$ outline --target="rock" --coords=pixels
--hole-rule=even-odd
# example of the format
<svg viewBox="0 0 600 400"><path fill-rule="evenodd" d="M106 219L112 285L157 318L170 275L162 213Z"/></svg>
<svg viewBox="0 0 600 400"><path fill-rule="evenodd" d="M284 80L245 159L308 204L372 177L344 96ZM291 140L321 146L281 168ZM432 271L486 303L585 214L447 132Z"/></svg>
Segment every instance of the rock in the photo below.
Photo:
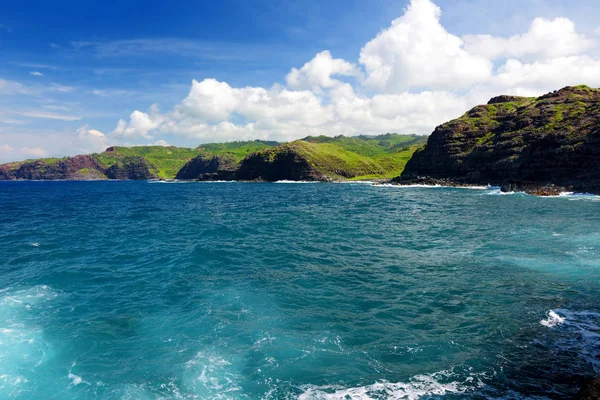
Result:
<svg viewBox="0 0 600 400"><path fill-rule="evenodd" d="M18 167L19 164L14 163L16 164L6 164L0 165L0 180L12 180L16 179L15 172L15 171Z"/></svg>
<svg viewBox="0 0 600 400"><path fill-rule="evenodd" d="M556 196L562 193L568 192L573 189L565 187L555 185L551 183L543 184L545 183L532 182L508 181L501 185L501 192L523 192L534 195L541 196Z"/></svg>
<svg viewBox="0 0 600 400"><path fill-rule="evenodd" d="M600 400L600 379L594 379L585 384L577 394L575 395L574 400Z"/></svg>
<svg viewBox="0 0 600 400"><path fill-rule="evenodd" d="M517 96L505 95L501 95L499 96L493 97L487 104L489 105L510 102L519 102L523 101L527 99L526 97Z"/></svg>
<svg viewBox="0 0 600 400"><path fill-rule="evenodd" d="M228 154L218 156L202 155L195 157L183 166L176 176L176 179L181 180L200 180L204 181L209 180L233 180L238 167L238 163L235 159L233 155L229 154Z"/></svg>
<svg viewBox="0 0 600 400"><path fill-rule="evenodd" d="M117 162L104 171L106 175L109 179L126 180L148 180L158 178L158 168L142 157L138 156L133 157L127 157L122 160Z"/></svg>
<svg viewBox="0 0 600 400"><path fill-rule="evenodd" d="M10 179L31 180L60 180L93 179L94 176L101 180L106 178L103 173L103 169L97 161L90 155L80 155L73 157L69 157L57 160L44 160L44 159L21 163L17 168L12 170ZM7 166L5 165L0 167L0 171Z"/></svg>
<svg viewBox="0 0 600 400"><path fill-rule="evenodd" d="M523 189L534 194L555 194L557 190L570 190L579 192L600 193L600 89L591 89L585 86L565 88L537 98L500 96L491 100L489 104L475 107L460 118L438 126L429 138L426 147L414 154L397 182L407 182L425 176L434 179L444 179L461 184L498 185L507 188Z"/></svg>
<svg viewBox="0 0 600 400"><path fill-rule="evenodd" d="M254 181L270 181L270 182L282 180L305 181L326 181L330 180L328 177L318 172L298 149L290 145L283 145L278 147L257 152L250 155L242 161L236 175L237 180Z"/></svg>

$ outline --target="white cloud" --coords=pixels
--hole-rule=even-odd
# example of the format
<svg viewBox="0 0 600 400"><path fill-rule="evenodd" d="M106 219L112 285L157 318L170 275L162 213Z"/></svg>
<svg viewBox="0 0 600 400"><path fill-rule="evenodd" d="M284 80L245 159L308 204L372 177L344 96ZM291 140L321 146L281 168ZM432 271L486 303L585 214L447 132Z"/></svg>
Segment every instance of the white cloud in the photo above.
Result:
<svg viewBox="0 0 600 400"><path fill-rule="evenodd" d="M493 81L493 85L502 88L530 88L532 93L538 94L547 91L560 88L569 85L585 84L593 86L600 86L600 60L596 60L588 56L572 56L568 57L562 57L549 60L536 61L532 63L524 63L515 59L508 60L499 70Z"/></svg>
<svg viewBox="0 0 600 400"><path fill-rule="evenodd" d="M32 147L21 147L20 149L19 147L19 152L27 156L36 157L44 157L47 155L47 151L41 147L36 147L30 148Z"/></svg>
<svg viewBox="0 0 600 400"><path fill-rule="evenodd" d="M85 153L100 152L106 149L109 145L109 139L103 133L99 131L94 129L90 129L89 125L85 125L78 128L76 132L75 139L75 145Z"/></svg>
<svg viewBox="0 0 600 400"><path fill-rule="evenodd" d="M440 22L441 9L429 0L412 0L403 16L393 21L391 26L380 33L363 47L360 54L360 62L364 65L367 74L366 85L381 92L401 92L412 88L445 89L460 89L486 81L491 77L493 64L486 58L466 51L460 38L447 32Z"/></svg>
<svg viewBox="0 0 600 400"><path fill-rule="evenodd" d="M487 35L466 36L462 39L448 32L440 23L441 10L431 0L412 0L403 16L395 20L362 48L358 64L334 58L329 51L323 51L299 68L292 68L286 78L286 86L275 84L271 87L233 87L227 83L213 79L194 80L187 96L170 111L163 113L154 105L148 112L134 111L128 121L120 120L114 132L119 137L146 138L151 144L163 134L180 135L200 141L219 141L257 139L293 140L307 135L372 134L391 132L428 134L438 125L499 94L538 95L569 85L582 84L600 86L600 60L589 54L596 42L577 32L573 22L563 18L551 20L535 19L525 33L506 38Z"/></svg>
<svg viewBox="0 0 600 400"><path fill-rule="evenodd" d="M122 96L130 96L136 93L133 91L118 89L95 89L90 92L93 94L100 97Z"/></svg>
<svg viewBox="0 0 600 400"><path fill-rule="evenodd" d="M154 146L160 146L167 147L172 146L164 140L159 140L153 143Z"/></svg>
<svg viewBox="0 0 600 400"><path fill-rule="evenodd" d="M14 150L14 148L7 144L4 144L0 145L0 152L5 153L12 153Z"/></svg>
<svg viewBox="0 0 600 400"><path fill-rule="evenodd" d="M25 86L18 82L0 79L0 94L28 94L29 90Z"/></svg>
<svg viewBox="0 0 600 400"><path fill-rule="evenodd" d="M515 35L509 38L496 37L489 35L468 35L464 37L466 48L469 52L493 59L500 57L521 57L526 56L543 59L579 55L596 46L596 42L582 34L577 33L573 22L566 18L557 18L553 20L547 20L543 18L536 18L531 24L528 31L521 35Z"/></svg>
<svg viewBox="0 0 600 400"><path fill-rule="evenodd" d="M19 115L33 118L50 119L66 121L77 121L82 119L82 117L78 116L67 115L50 112L39 110L12 110L12 112Z"/></svg>
<svg viewBox="0 0 600 400"><path fill-rule="evenodd" d="M312 60L307 62L301 69L293 68L286 78L288 86L295 89L311 89L317 91L321 88L329 88L341 82L331 77L336 75L343 76L351 76L358 77L361 73L357 66L342 59L333 59L329 51L322 51L315 56Z"/></svg>
<svg viewBox="0 0 600 400"><path fill-rule="evenodd" d="M127 124L122 118L118 123L117 126L113 132L115 135L125 137L134 137L139 136L150 140L152 136L149 132L157 128L162 122L162 117L158 116L152 116L146 113L137 110L130 114L130 120Z"/></svg>
<svg viewBox="0 0 600 400"><path fill-rule="evenodd" d="M34 72L30 72L30 75L35 76L40 76L38 77L44 76L44 74L40 72L36 71L32 71Z"/></svg>

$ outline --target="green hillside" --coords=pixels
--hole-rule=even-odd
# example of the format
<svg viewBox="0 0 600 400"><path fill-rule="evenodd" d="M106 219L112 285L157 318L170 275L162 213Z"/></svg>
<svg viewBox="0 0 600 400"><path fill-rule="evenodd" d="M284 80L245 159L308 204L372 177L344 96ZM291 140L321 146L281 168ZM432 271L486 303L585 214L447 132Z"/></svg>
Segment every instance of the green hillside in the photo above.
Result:
<svg viewBox="0 0 600 400"><path fill-rule="evenodd" d="M355 176L351 178L355 180L391 178L402 172L406 164L416 150L426 143L427 137L415 135L388 134L383 135L371 136L364 135L353 137L338 136L332 137L321 136L304 138L303 141L315 145L308 156L314 160L316 165L323 173L339 171L344 164Z"/></svg>
<svg viewBox="0 0 600 400"><path fill-rule="evenodd" d="M93 154L93 156L103 167L107 168L130 157L142 157L154 165L158 170L158 174L160 178L174 178L177 173L189 160L198 155L203 153L204 150L187 148L156 146L143 146L127 147L115 146L102 153Z"/></svg>
<svg viewBox="0 0 600 400"><path fill-rule="evenodd" d="M274 141L253 140L255 141L238 141L222 143L209 143L198 146L198 149L202 151L206 154L215 155L232 154L238 162L250 154L262 149L277 146L281 143Z"/></svg>
<svg viewBox="0 0 600 400"><path fill-rule="evenodd" d="M351 137L339 136L334 138L325 136L311 137L306 138L254 153L243 161L240 170L241 179L258 179L269 180L292 179L319 180L323 179L344 180L384 179L396 176L403 171L404 167L414 152L425 143L426 137L408 135L386 134L387 135ZM289 171L290 178L285 177L285 171ZM308 166L307 171L303 165Z"/></svg>
<svg viewBox="0 0 600 400"><path fill-rule="evenodd" d="M196 148L190 148L154 146L136 146L132 147L114 146L101 153L84 156L30 160L0 165L0 179L97 179L101 178L118 179L147 179L156 178L173 179L183 167L198 156L217 157L226 156L232 158L234 163L238 163L254 154L263 155L268 158L281 152L292 151L307 161L316 173L335 179L380 179L398 176L416 149L425 143L425 138L414 135L385 134L377 136L338 137L317 136L282 144L272 141L261 140L203 144ZM272 164L271 169L281 168Z"/></svg>

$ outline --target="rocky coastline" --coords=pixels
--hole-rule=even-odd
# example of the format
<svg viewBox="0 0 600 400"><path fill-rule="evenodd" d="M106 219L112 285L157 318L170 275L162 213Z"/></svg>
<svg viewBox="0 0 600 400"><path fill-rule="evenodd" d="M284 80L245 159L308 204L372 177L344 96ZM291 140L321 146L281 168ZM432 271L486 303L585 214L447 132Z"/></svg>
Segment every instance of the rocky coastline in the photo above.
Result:
<svg viewBox="0 0 600 400"><path fill-rule="evenodd" d="M415 153L400 176L393 181L398 184L410 184L414 182L440 180L450 185L488 185L500 186L504 191L520 191L543 196L554 195L564 192L578 192L600 194L600 90L583 86L569 87L535 98L500 96L491 99L488 104L475 107L459 118L438 126L429 138L425 147Z"/></svg>

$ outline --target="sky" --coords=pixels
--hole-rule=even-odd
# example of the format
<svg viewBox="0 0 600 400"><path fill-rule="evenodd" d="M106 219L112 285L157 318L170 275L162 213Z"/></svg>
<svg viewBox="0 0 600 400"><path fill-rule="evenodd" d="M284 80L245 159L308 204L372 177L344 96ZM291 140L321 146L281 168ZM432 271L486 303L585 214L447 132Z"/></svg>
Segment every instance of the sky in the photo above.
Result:
<svg viewBox="0 0 600 400"><path fill-rule="evenodd" d="M262 139L288 141L311 135L405 133L428 134L438 125L499 94L537 96L568 85L585 84L600 88L600 11L595 0L507 0L500 2L477 0L284 0L157 1L27 1L4 0L0 6L0 162L98 152L112 145L171 145L193 147L210 142Z"/></svg>

